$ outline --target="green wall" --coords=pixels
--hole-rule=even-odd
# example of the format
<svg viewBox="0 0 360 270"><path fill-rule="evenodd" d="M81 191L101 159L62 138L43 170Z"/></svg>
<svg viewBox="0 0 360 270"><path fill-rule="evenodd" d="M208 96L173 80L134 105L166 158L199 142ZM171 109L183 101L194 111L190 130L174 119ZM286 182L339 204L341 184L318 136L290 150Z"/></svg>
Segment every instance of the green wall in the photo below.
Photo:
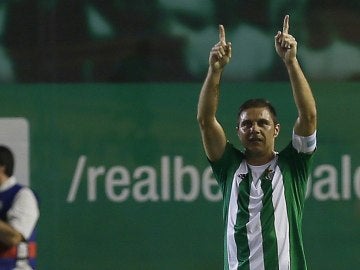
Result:
<svg viewBox="0 0 360 270"><path fill-rule="evenodd" d="M210 172L202 147L196 120L196 110L200 84L38 84L28 85L1 85L0 90L1 117L23 117L28 120L30 128L30 161L31 185L41 198L41 217L39 223L39 269L87 269L222 269L222 211L219 191ZM360 265L360 188L359 125L360 113L358 107L360 96L360 83L319 83L312 86L317 102L319 115L318 136L318 149L309 187L304 219L304 237L309 269L354 269ZM281 133L277 143L279 150L289 142L296 114L289 84L285 83L245 83L241 84L223 84L218 117L226 130L229 139L239 146L235 131L237 108L245 99L253 97L267 97L277 107L281 126Z"/></svg>

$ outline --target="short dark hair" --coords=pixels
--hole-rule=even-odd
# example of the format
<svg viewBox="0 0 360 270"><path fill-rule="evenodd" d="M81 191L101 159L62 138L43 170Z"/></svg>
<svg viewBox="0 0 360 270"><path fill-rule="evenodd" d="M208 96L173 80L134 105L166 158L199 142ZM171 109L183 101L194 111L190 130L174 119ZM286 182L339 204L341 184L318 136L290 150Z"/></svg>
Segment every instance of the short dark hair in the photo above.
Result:
<svg viewBox="0 0 360 270"><path fill-rule="evenodd" d="M4 166L5 168L5 174L9 177L11 177L13 175L14 165L14 158L13 154L9 148L3 145L0 145L0 166Z"/></svg>
<svg viewBox="0 0 360 270"><path fill-rule="evenodd" d="M278 124L277 115L276 111L272 104L267 100L262 98L257 98L255 99L250 99L244 102L239 108L238 114L237 117L237 128L239 125L239 120L241 113L245 110L252 108L267 108L269 111L272 117L273 121L275 125Z"/></svg>

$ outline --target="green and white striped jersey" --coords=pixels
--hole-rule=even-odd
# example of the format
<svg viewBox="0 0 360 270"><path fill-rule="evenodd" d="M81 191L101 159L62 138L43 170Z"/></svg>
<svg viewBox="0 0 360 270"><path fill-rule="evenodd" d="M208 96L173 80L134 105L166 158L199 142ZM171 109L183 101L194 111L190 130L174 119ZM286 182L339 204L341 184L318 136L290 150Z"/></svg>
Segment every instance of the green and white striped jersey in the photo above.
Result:
<svg viewBox="0 0 360 270"><path fill-rule="evenodd" d="M224 269L275 270L303 270L307 270L302 239L302 220L306 189L313 154L298 153L291 143L270 162L266 166L266 168L259 178L253 180L253 173L248 173L252 171L245 161L243 153L227 143L225 151L222 157L219 161L211 163L214 174L222 190L223 196L224 242Z"/></svg>

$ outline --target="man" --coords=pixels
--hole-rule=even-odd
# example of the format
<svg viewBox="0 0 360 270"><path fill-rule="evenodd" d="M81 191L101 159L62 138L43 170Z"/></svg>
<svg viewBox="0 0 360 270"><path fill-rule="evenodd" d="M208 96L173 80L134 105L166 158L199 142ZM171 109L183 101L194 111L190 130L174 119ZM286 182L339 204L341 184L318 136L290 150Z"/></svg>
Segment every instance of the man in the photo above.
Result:
<svg viewBox="0 0 360 270"><path fill-rule="evenodd" d="M14 165L14 158L10 149L5 146L0 146L0 270L26 270L35 269L36 246L34 230L39 216L38 202L32 191L28 188L17 183L13 175Z"/></svg>
<svg viewBox="0 0 360 270"><path fill-rule="evenodd" d="M316 147L316 106L311 90L296 58L297 46L295 38L289 34L289 15L284 18L282 31L277 33L274 39L276 51L284 63L290 78L294 100L299 113L293 129L292 141L280 154L274 151L275 138L279 135L280 128L274 108L266 100L260 99L249 100L242 105L239 110L237 131L240 141L244 148L243 152L236 149L228 142L224 130L216 119L219 91L220 78L226 64L230 61L232 47L230 42L226 42L224 26L219 26L219 41L210 51L208 73L201 91L198 104L198 119L205 151L210 162L215 176L222 190L224 208L224 269L248 269L253 270L270 269L305 270L306 266L302 238L301 223L308 175L313 153Z"/></svg>

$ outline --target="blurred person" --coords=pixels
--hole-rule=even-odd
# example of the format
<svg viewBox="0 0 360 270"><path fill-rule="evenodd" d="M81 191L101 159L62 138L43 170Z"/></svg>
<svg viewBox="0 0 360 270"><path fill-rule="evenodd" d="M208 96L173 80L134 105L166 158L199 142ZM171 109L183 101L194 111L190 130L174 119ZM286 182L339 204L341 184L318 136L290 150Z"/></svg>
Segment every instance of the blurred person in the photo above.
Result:
<svg viewBox="0 0 360 270"><path fill-rule="evenodd" d="M360 6L358 1L352 0L345 1L327 0L308 0L304 8L303 20L305 32L305 41L306 45L300 54L304 68L311 74L312 78L318 80L336 81L347 80L360 80L360 28L358 27L360 23Z"/></svg>
<svg viewBox="0 0 360 270"><path fill-rule="evenodd" d="M229 63L232 53L232 46L230 42L226 42L224 26L219 26L219 41L210 51L208 72L200 93L197 118L199 123L204 149L223 194L224 244L224 269L248 269L252 270L271 269L302 270L307 269L302 238L302 220L307 182L316 146L316 106L311 89L303 73L297 58L297 43L294 37L288 33L289 27L289 15L284 17L283 30L278 32L275 37L275 49L287 69L292 88L293 97L298 111L298 116L294 124L291 142L280 152L275 152L275 141L279 134L280 128L274 107L265 99L251 99L241 105L238 113L237 134L244 149L243 151L236 149L227 139L225 132L216 117L219 95L220 81L225 66Z"/></svg>
<svg viewBox="0 0 360 270"><path fill-rule="evenodd" d="M14 168L14 156L9 148L1 145L0 148L0 270L28 270L35 269L36 257L36 240L35 229L39 216L39 211L38 202L34 194L30 188L20 185L13 174Z"/></svg>
<svg viewBox="0 0 360 270"><path fill-rule="evenodd" d="M254 20L254 18L259 18L258 13L263 15L267 5L258 3L248 5L245 1L236 2L208 0L194 1L188 0L184 1L162 0L160 2L164 8L166 16L166 23L169 33L174 36L180 36L184 38L185 44L183 54L188 71L194 78L199 78L207 68L206 61L207 55L203 53L203 49L217 32L215 25L217 21L223 21L232 26L228 29L227 34L234 42L238 42L240 48L238 53L241 60L235 59L229 67L223 77L229 81L252 80L262 76L270 69L274 56L273 50L265 45L272 41L272 35L264 25L268 24L268 20ZM250 10L252 10L252 16L242 9L245 5ZM258 61L251 61L256 57ZM247 17L243 16L246 12Z"/></svg>

